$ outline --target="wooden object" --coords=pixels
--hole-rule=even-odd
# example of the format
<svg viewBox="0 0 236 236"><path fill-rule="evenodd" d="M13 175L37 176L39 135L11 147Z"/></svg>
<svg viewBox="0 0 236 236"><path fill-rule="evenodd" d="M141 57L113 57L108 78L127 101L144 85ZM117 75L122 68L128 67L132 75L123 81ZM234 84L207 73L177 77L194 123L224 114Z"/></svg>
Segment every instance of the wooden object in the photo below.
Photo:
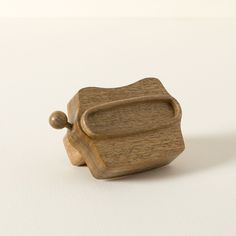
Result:
<svg viewBox="0 0 236 236"><path fill-rule="evenodd" d="M166 165L176 158L184 149L184 143L180 128L181 114L181 109L179 104L166 90L159 80L154 78L147 78L130 85L118 88L102 88L90 87L81 89L72 99L68 105L68 121L65 113L57 111L51 114L49 121L53 128L63 128L67 126L68 130L64 140L64 144L71 162L73 165L82 165L86 164L95 178L103 179L116 177L131 174Z"/></svg>

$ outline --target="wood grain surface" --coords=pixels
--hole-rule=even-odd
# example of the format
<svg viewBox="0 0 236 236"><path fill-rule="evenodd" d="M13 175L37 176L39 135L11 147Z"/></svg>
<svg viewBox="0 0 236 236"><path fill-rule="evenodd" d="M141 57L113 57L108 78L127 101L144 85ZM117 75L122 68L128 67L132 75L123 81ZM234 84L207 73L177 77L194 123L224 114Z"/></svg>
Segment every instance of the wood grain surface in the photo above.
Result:
<svg viewBox="0 0 236 236"><path fill-rule="evenodd" d="M147 78L130 85L118 88L100 88L92 87L81 89L72 99L68 105L68 121L73 124L72 131L68 130L66 137L64 141L68 154L73 164L80 165L86 163L94 177L102 179L107 178L111 178L126 175L166 165L176 158L184 149L184 143L180 127L181 113L181 109L178 103L166 90L159 80L154 78ZM75 151L71 154L70 147L78 151L78 156ZM75 161L77 155L77 161Z"/></svg>

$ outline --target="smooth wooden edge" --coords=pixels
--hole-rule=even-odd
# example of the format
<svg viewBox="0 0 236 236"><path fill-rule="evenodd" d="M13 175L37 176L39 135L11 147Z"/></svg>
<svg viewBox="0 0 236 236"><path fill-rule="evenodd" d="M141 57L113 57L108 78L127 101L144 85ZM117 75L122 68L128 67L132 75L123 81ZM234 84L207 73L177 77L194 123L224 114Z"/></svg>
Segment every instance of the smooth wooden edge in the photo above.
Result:
<svg viewBox="0 0 236 236"><path fill-rule="evenodd" d="M153 82L157 83L161 85L163 90L168 94L167 90L165 88L161 82L159 78L151 77L145 77L147 78L139 79L139 80L127 85L116 87L104 87L90 86L82 88L78 91L78 93L83 92L88 92L86 91L91 89L106 90L114 90L125 89L131 87L133 87L135 85L140 84L140 83L149 81L153 83Z"/></svg>
<svg viewBox="0 0 236 236"><path fill-rule="evenodd" d="M145 96L126 99L110 102L95 106L85 111L82 115L80 119L80 124L82 129L89 137L94 138L100 138L119 137L128 135L132 135L137 133L149 131L164 128L173 124L180 121L181 117L181 108L177 100L170 96L166 95L148 95L150 96ZM133 103L141 102L146 101L154 101L154 100L158 101L162 101L169 102L172 106L174 110L175 115L174 116L171 120L168 120L160 125L144 131L143 130L131 132L128 131L124 133L114 134L116 135L108 134L103 134L94 132L90 127L88 119L88 116L99 111L107 109L110 109L114 107L121 106Z"/></svg>
<svg viewBox="0 0 236 236"><path fill-rule="evenodd" d="M82 166L86 165L86 164L79 150L74 147L70 142L68 136L68 135L67 133L64 137L63 141L66 151L68 155L69 159L73 165L78 166Z"/></svg>

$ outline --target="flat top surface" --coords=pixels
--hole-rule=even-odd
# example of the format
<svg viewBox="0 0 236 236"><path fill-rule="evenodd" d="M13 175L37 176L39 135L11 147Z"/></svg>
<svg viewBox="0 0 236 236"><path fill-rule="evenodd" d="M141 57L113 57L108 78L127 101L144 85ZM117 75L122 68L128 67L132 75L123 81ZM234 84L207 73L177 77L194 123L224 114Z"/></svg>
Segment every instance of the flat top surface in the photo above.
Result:
<svg viewBox="0 0 236 236"><path fill-rule="evenodd" d="M8 236L21 235L82 235L115 236L126 235L130 236L157 235L201 235L212 236L223 235L236 236L236 112L235 108L236 94L236 20L162 20L148 19L78 20L0 19L0 99L1 111L0 122L1 126L0 139L1 160L0 171L0 235ZM66 110L66 104L80 88L89 86L108 87L123 86L149 76L158 77L171 95L177 98L183 109L182 128L186 144L186 151L169 166L118 180L104 181L94 179L86 167L74 167L69 162L62 143L65 130L59 131L53 130L48 124L48 117L53 110Z"/></svg>

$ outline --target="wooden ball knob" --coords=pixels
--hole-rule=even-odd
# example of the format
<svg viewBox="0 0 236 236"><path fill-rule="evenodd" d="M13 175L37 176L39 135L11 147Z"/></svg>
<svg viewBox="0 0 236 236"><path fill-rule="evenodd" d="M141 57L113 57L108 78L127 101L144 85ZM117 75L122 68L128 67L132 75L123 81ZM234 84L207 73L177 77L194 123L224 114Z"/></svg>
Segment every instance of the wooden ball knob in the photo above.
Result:
<svg viewBox="0 0 236 236"><path fill-rule="evenodd" d="M65 113L60 111L56 111L52 113L49 118L49 122L52 127L56 129L61 129L67 127L65 128L72 129L72 124L69 123L67 117Z"/></svg>

